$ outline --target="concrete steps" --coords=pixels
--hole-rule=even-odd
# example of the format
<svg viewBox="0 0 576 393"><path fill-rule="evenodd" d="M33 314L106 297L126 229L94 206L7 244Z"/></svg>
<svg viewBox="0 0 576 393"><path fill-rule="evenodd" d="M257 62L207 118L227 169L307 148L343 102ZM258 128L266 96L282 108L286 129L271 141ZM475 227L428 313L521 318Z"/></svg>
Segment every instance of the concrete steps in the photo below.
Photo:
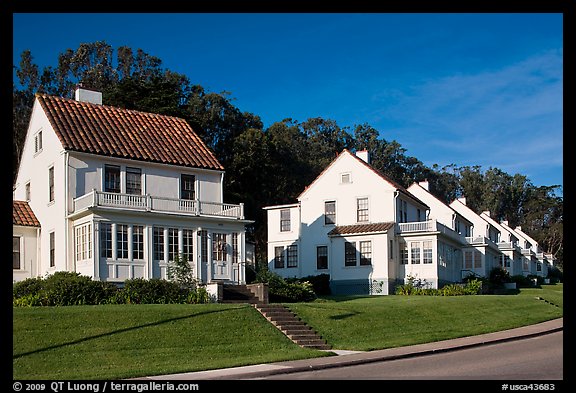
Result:
<svg viewBox="0 0 576 393"><path fill-rule="evenodd" d="M298 345L305 348L324 350L328 350L332 348L324 339L313 330L294 313L284 306L280 304L254 304L254 306L265 318L281 331L291 340Z"/></svg>

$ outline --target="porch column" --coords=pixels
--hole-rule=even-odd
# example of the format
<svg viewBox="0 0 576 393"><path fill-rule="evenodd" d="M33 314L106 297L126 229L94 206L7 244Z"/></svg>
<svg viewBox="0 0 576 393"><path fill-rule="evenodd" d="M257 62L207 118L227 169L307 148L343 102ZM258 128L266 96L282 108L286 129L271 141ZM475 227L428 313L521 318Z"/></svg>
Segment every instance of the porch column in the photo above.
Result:
<svg viewBox="0 0 576 393"><path fill-rule="evenodd" d="M154 256L153 245L153 227L150 225L146 226L145 225L144 244L144 254L146 257L146 270L145 274L148 279L153 278L154 271L153 270L153 260Z"/></svg>
<svg viewBox="0 0 576 393"><path fill-rule="evenodd" d="M100 280L99 267L100 269L100 235L99 237L100 230L100 226L98 221L93 221L93 241L92 245L93 251L92 249L93 269L93 276L94 280Z"/></svg>
<svg viewBox="0 0 576 393"><path fill-rule="evenodd" d="M211 282L212 280L212 265L213 261L212 260L213 256L212 249L212 232L208 231L207 232L207 283Z"/></svg>

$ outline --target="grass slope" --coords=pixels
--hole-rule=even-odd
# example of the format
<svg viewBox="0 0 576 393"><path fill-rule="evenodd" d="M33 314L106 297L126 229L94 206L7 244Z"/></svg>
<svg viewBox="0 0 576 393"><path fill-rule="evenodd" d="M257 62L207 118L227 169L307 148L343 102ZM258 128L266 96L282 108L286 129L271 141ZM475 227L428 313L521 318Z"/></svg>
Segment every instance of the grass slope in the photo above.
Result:
<svg viewBox="0 0 576 393"><path fill-rule="evenodd" d="M382 349L423 343L493 332L528 325L562 317L562 284L556 285L543 285L541 289L521 289L519 295L491 295L446 297L436 296L388 296L326 299L322 302L292 304L288 306L332 344L334 349L363 350Z"/></svg>
<svg viewBox="0 0 576 393"><path fill-rule="evenodd" d="M326 352L304 349L294 344L249 305L210 304L206 305L125 305L13 308L13 379L116 379L214 369L322 356L328 356ZM334 349L373 350L442 340L485 333L527 325L561 317L563 313L563 286L559 284L530 289L522 289L518 295L493 295L446 297L412 296L383 296L321 299L311 303L287 304L305 321L327 339Z"/></svg>
<svg viewBox="0 0 576 393"><path fill-rule="evenodd" d="M245 305L210 304L206 305L127 305L13 308L13 379L115 379L203 370L321 356L327 354L317 351L304 349L294 344L277 329L268 322L252 307Z"/></svg>

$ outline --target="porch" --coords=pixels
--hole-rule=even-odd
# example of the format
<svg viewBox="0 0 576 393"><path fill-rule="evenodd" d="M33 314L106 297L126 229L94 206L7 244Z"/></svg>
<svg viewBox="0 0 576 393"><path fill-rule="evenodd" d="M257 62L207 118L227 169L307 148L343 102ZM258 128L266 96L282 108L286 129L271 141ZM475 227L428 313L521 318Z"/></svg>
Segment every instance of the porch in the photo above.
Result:
<svg viewBox="0 0 576 393"><path fill-rule="evenodd" d="M396 234L404 235L406 234L421 233L432 232L441 233L462 244L466 244L466 240L463 236L446 226L442 224L435 219L424 221L415 222L399 223L396 224Z"/></svg>
<svg viewBox="0 0 576 393"><path fill-rule="evenodd" d="M222 217L244 220L244 204L230 204L171 198L152 196L148 194L144 195L140 195L106 192L94 190L85 195L75 198L69 214L76 214L91 208L98 207L116 208L126 210L167 213L174 213L193 216L201 216Z"/></svg>

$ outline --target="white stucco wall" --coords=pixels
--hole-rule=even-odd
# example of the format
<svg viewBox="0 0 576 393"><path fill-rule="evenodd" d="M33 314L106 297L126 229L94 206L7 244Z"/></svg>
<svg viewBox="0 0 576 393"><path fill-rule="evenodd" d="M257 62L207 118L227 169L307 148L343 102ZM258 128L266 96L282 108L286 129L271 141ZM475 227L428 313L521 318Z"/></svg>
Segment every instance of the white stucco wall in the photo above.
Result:
<svg viewBox="0 0 576 393"><path fill-rule="evenodd" d="M40 260L40 265L37 274L42 276L48 273L66 269L66 256L67 252L65 194L64 190L65 176L65 155L62 145L53 130L47 118L37 101L35 101L21 159L14 192L14 199L21 200L26 200L25 184L29 182L31 198L29 204L43 228L40 240L40 254L46 256ZM50 232L55 232L55 267L49 267L50 242ZM54 168L54 202L49 202L49 178L48 174L50 166ZM42 150L35 153L35 135L42 130Z"/></svg>
<svg viewBox="0 0 576 393"><path fill-rule="evenodd" d="M24 226L13 226L13 236L20 238L20 269L16 270L13 269L13 281L21 281L28 278L36 277L38 269L38 236L39 228Z"/></svg>
<svg viewBox="0 0 576 393"><path fill-rule="evenodd" d="M139 168L142 172L142 193L160 197L173 198L180 198L180 178L182 173L196 176L196 199L208 202L222 203L222 172L159 164L77 153L72 152L69 165L70 174L70 194L75 198L88 193L95 189L101 192L104 188L104 168L106 164L120 166L121 176L121 192L125 192L126 167Z"/></svg>

